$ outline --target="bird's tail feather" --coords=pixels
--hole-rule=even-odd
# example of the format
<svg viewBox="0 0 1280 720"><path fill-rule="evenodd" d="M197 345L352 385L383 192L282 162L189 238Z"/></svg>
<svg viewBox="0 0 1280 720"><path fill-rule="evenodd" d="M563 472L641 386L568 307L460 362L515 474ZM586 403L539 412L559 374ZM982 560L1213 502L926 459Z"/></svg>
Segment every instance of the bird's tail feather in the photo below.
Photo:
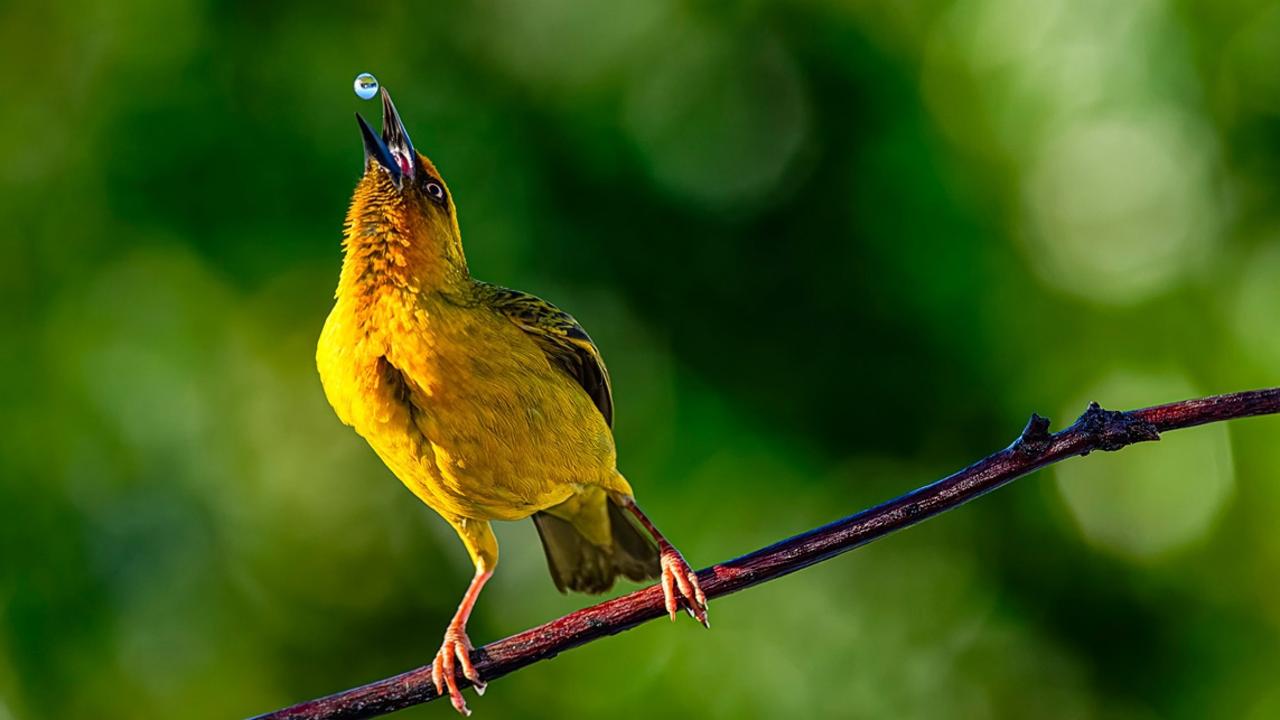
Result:
<svg viewBox="0 0 1280 720"><path fill-rule="evenodd" d="M571 514L556 512L559 508L533 514L533 518L542 542L553 581L561 593L569 590L588 593L601 593L610 589L619 575L638 582L656 578L660 571L658 546L644 529L621 508L601 493L609 528L609 544L604 546L591 541L574 523L596 513Z"/></svg>

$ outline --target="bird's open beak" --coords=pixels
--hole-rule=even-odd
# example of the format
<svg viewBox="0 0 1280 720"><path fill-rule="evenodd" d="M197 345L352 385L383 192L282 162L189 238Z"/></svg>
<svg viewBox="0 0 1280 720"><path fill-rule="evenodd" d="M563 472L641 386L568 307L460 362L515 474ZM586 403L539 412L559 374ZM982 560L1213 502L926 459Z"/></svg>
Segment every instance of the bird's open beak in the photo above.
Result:
<svg viewBox="0 0 1280 720"><path fill-rule="evenodd" d="M403 182L404 176L413 177L417 161L412 144L387 90L383 88L381 92L383 108L383 131L381 135L376 134L359 113L355 113L361 130L367 166L371 159L377 162L389 172L398 186Z"/></svg>

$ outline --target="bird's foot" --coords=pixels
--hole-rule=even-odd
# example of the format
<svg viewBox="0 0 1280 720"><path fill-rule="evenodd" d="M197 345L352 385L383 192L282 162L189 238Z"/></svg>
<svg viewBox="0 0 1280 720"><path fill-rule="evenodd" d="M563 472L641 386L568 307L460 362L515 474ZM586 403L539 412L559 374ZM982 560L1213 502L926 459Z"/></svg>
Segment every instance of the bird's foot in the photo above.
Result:
<svg viewBox="0 0 1280 720"><path fill-rule="evenodd" d="M676 618L679 609L682 605L688 613L705 627L709 628L707 599L699 584L696 574L683 557L674 547L668 546L663 548L660 555L661 579L666 609L673 622Z"/></svg>
<svg viewBox="0 0 1280 720"><path fill-rule="evenodd" d="M463 628L451 627L445 633L444 641L432 664L432 679L438 695L445 695L446 687L454 709L465 716L470 716L471 712L466 704L458 684L457 671L459 664L464 677L472 683L478 694L483 695L486 686L475 669L470 657L473 647Z"/></svg>

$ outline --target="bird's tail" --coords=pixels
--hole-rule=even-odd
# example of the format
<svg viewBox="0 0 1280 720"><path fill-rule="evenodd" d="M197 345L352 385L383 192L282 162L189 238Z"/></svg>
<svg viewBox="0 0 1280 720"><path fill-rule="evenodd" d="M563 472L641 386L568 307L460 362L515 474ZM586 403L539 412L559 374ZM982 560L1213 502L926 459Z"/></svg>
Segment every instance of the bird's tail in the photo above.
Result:
<svg viewBox="0 0 1280 720"><path fill-rule="evenodd" d="M601 593L610 589L619 575L638 582L656 578L660 571L658 547L650 535L600 488L589 488L559 506L534 514L533 519L542 541L553 582L562 593L568 590L589 593Z"/></svg>

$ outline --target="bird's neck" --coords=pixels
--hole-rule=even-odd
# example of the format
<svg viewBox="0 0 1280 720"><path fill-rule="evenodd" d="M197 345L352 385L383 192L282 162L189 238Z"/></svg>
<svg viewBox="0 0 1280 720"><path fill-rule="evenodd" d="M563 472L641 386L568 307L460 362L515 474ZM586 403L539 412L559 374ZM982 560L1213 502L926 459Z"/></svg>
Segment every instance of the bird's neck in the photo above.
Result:
<svg viewBox="0 0 1280 720"><path fill-rule="evenodd" d="M437 291L451 293L470 286L471 280L456 229L430 227L405 221L401 216L373 210L358 213L354 207L348 217L344 235L344 262L337 294L339 298L346 298L364 304L390 297L410 300L422 294Z"/></svg>

